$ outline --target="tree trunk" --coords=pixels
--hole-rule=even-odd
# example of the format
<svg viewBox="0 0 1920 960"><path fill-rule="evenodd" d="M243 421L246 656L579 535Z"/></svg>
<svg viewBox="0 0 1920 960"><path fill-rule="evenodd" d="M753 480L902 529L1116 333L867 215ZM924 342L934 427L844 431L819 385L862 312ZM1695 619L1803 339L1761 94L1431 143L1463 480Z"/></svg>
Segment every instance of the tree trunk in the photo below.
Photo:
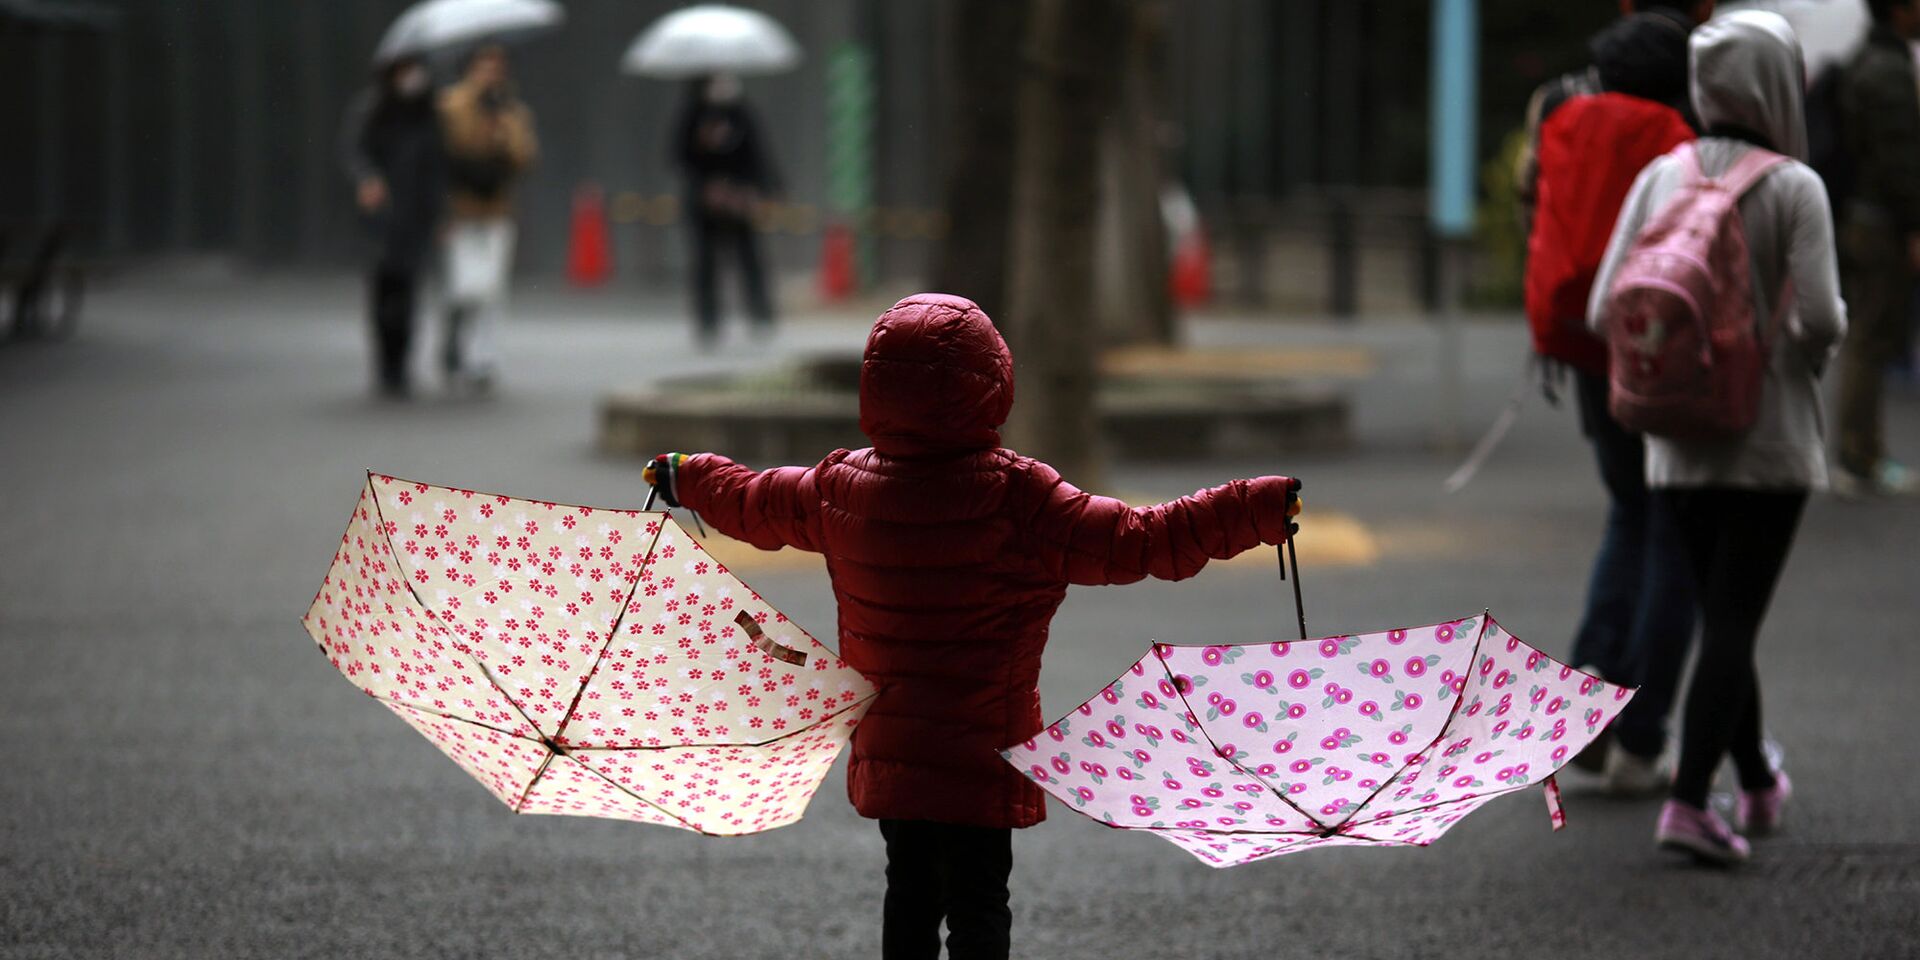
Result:
<svg viewBox="0 0 1920 960"><path fill-rule="evenodd" d="M1011 234L1017 108L1023 64L1021 59L1029 18L1027 0L963 0L948 5L946 58L951 68L949 93L952 122L945 152L949 160L945 201L948 229L933 261L930 289L970 298L1004 327L1008 297L1009 238Z"/></svg>
<svg viewBox="0 0 1920 960"><path fill-rule="evenodd" d="M1170 254L1166 226L1160 207L1165 147L1163 128L1167 83L1165 51L1168 9L1164 0L1138 0L1133 5L1120 92L1121 106L1108 126L1103 180L1106 193L1101 242L1102 343L1107 347L1146 343L1172 345L1177 339L1169 282Z"/></svg>
<svg viewBox="0 0 1920 960"><path fill-rule="evenodd" d="M1120 74L1133 6L1124 0L1035 0L1027 54L1028 70L1021 94L1015 166L1013 253L1010 321L1018 387L1010 432L1016 445L1050 461L1077 485L1097 489L1103 486L1095 397L1098 338L1095 254L1100 201L1101 128L1118 101Z"/></svg>

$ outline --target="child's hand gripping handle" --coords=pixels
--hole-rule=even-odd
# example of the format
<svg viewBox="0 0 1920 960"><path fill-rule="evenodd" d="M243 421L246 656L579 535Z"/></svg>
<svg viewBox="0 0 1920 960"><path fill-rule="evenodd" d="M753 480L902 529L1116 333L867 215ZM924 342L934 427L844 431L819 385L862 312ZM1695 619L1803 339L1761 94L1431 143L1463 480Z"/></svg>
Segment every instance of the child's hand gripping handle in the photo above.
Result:
<svg viewBox="0 0 1920 960"><path fill-rule="evenodd" d="M653 489L653 493L658 495L669 507L681 507L675 487L677 468L688 459L687 455L675 452L658 455L647 464L643 471L643 478Z"/></svg>
<svg viewBox="0 0 1920 960"><path fill-rule="evenodd" d="M650 510L656 497L664 502L668 508L682 507L678 494L677 476L678 468L689 459L689 455L675 452L659 455L652 459L643 470L643 478L652 488L645 507ZM702 536L706 536L706 530L697 513L693 513L693 519Z"/></svg>

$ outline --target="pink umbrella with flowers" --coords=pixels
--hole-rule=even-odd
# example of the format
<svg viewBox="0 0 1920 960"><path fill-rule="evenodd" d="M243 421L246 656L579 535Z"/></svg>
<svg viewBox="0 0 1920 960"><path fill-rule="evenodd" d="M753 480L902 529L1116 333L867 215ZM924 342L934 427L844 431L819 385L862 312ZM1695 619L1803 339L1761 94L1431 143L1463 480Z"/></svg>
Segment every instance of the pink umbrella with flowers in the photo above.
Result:
<svg viewBox="0 0 1920 960"><path fill-rule="evenodd" d="M1555 830L1565 823L1552 774L1603 730L1633 693L1553 660L1483 615L1414 628L1259 645L1182 646L1159 643L1104 690L1032 739L1002 752L1006 759L1070 807L1111 827L1155 833L1218 868L1321 846L1428 846L1456 822L1497 797L1543 783Z"/></svg>
<svg viewBox="0 0 1920 960"><path fill-rule="evenodd" d="M876 694L871 684L714 560L665 511L596 509L482 494L370 474L322 587L303 620L309 634L348 680L416 729L515 812L610 817L723 835L763 831L796 821Z"/></svg>

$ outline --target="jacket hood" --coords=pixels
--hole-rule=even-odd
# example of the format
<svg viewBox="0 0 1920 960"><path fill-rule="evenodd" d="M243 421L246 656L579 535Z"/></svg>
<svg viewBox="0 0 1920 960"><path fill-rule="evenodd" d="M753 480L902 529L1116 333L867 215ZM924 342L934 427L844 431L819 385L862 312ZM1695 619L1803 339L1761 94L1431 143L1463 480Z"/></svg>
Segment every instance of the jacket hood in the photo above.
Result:
<svg viewBox="0 0 1920 960"><path fill-rule="evenodd" d="M879 454L902 458L951 455L999 447L999 429L1008 417L1013 400L1013 371L1011 353L989 317L975 303L960 297L928 293L902 299L878 318L867 340L860 379L860 427Z"/></svg>
<svg viewBox="0 0 1920 960"><path fill-rule="evenodd" d="M1679 109L1686 108L1688 97L1688 37L1693 25L1682 12L1658 7L1618 20L1589 40L1589 53L1603 89L1664 103Z"/></svg>
<svg viewBox="0 0 1920 960"><path fill-rule="evenodd" d="M1804 162L1809 156L1804 110L1805 69L1799 42L1787 20L1772 12L1747 10L1719 16L1693 31L1690 43L1692 101L1698 118L1710 133L1717 127L1738 128L1764 137L1775 151Z"/></svg>

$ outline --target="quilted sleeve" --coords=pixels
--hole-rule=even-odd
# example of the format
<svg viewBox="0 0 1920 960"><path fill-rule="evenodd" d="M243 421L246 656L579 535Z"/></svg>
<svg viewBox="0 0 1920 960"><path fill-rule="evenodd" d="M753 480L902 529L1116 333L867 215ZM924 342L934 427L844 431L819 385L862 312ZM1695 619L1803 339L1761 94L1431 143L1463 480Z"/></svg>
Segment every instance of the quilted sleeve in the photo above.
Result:
<svg viewBox="0 0 1920 960"><path fill-rule="evenodd" d="M784 467L756 472L718 454L706 453L692 456L675 471L675 493L682 504L693 511L720 532L768 551L787 546L819 552L819 498L814 468Z"/></svg>
<svg viewBox="0 0 1920 960"><path fill-rule="evenodd" d="M1066 482L1048 465L1029 461L1023 493L1031 506L1030 524L1038 559L1059 578L1077 585L1126 584L1150 577L1175 581L1196 575L1208 561L1227 559L1258 545L1283 543L1287 537L1289 505L1298 484L1288 477L1271 476L1235 481L1161 504L1136 508L1116 499L1089 494Z"/></svg>

